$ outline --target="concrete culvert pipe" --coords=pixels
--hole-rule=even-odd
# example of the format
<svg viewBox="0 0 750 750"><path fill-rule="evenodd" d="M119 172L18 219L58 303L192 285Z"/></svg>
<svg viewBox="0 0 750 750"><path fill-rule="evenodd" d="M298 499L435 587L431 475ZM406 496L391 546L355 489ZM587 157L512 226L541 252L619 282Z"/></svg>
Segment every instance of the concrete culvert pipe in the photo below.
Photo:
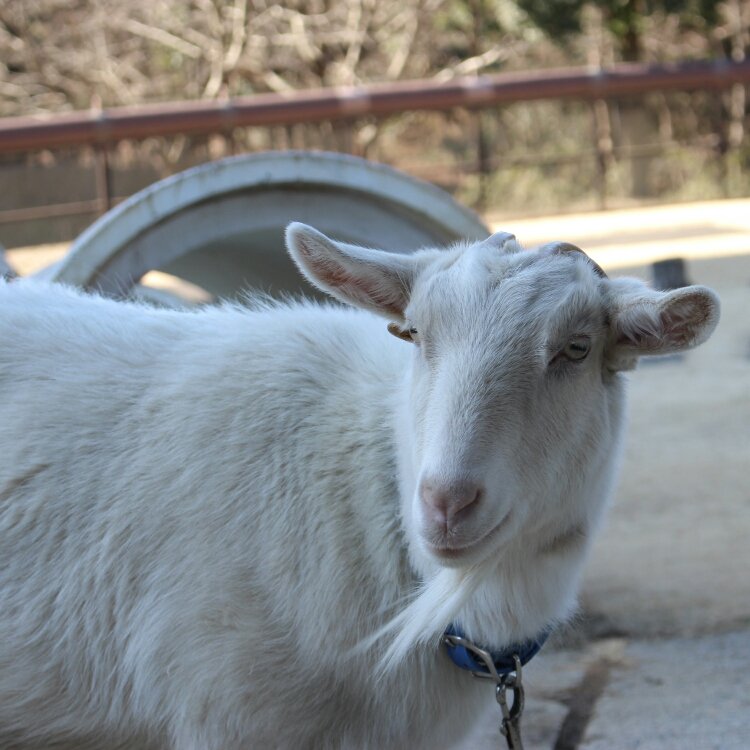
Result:
<svg viewBox="0 0 750 750"><path fill-rule="evenodd" d="M197 285L215 297L231 297L244 288L259 288L274 294L311 290L293 267L283 248L283 229L292 220L302 221L347 242L404 252L428 245L445 245L462 238L477 240L490 234L480 218L439 189L386 166L342 154L288 151L239 156L199 166L161 181L136 194L100 218L77 239L64 259L51 273L52 279L118 296L128 295L146 272L160 270Z"/></svg>

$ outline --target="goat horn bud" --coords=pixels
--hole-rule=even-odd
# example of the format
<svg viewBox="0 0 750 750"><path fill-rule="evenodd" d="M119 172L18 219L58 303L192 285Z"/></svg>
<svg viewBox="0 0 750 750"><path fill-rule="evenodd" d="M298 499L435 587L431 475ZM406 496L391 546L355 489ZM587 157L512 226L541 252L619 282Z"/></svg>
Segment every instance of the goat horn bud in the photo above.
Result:
<svg viewBox="0 0 750 750"><path fill-rule="evenodd" d="M517 239L515 235L509 232L501 231L492 234L486 239L482 241L482 244L500 249L504 249L504 246L509 242L513 242Z"/></svg>
<svg viewBox="0 0 750 750"><path fill-rule="evenodd" d="M603 269L581 249L571 243L560 241L554 241L543 245L539 247L539 252L545 255L552 254L560 254L577 253L583 256L592 267L595 273L602 278L608 278Z"/></svg>

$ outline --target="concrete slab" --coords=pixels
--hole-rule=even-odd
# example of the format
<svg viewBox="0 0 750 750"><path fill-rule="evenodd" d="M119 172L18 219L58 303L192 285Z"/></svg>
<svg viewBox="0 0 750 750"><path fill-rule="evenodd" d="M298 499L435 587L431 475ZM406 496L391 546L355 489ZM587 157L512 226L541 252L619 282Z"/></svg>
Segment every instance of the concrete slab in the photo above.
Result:
<svg viewBox="0 0 750 750"><path fill-rule="evenodd" d="M527 699L522 725L524 743L527 750L744 750L750 746L750 629L736 633L656 640L607 639L581 648L544 652L524 670ZM504 746L498 733L499 711L493 707L477 724L471 738L462 746L462 750L492 750Z"/></svg>
<svg viewBox="0 0 750 750"><path fill-rule="evenodd" d="M685 257L690 280L713 287L722 299L722 320L712 339L705 346L680 358L646 361L630 377L630 424L618 491L603 533L599 537L584 581L582 601L587 623L594 623L598 631L644 636L703 633L750 624L750 484L750 296L750 198L523 220L516 222L490 222L494 230L510 227L524 244L534 245L557 237L578 243L611 275L633 275L651 281L651 262L672 257Z"/></svg>
<svg viewBox="0 0 750 750"><path fill-rule="evenodd" d="M712 286L722 299L722 321L710 342L680 359L646 362L630 377L630 423L619 487L606 526L599 537L585 577L582 600L584 609L609 622L613 630L633 635L693 634L738 627L750 622L750 547L747 543L750 531L750 338L750 256L692 262L687 269L692 280Z"/></svg>
<svg viewBox="0 0 750 750"><path fill-rule="evenodd" d="M560 237L579 243L612 275L638 276L650 281L652 261L673 257L685 257L690 281L713 287L722 298L722 320L710 343L683 357L643 363L630 377L630 422L619 486L608 519L595 546L583 584L581 621L565 641L584 644L582 649L541 655L529 671L529 704L525 719L527 731L536 724L539 701L570 707L571 696L587 679L574 679L591 667L602 644L586 645L589 637L613 632L632 636L619 657L610 653L603 663L614 664L602 696L592 702L593 716L583 735L565 745L564 730L572 716L568 712L554 734L549 731L538 747L596 750L672 750L750 747L750 544L750 314L750 201L745 200L540 219L492 225L493 230L512 229L526 245ZM546 709L539 714L541 728L546 725ZM665 636L665 640L639 640L645 636Z"/></svg>
<svg viewBox="0 0 750 750"><path fill-rule="evenodd" d="M577 697L577 690L585 681L592 666L605 658L619 662L625 643L620 639L609 639L603 642L587 645L578 649L563 649L545 648L523 671L526 700L521 726L525 750L550 750L555 747L563 726L569 719L571 701ZM499 733L500 709L494 703L475 725L474 732L458 750L496 750L505 744ZM493 688L488 683L488 692L490 696ZM570 750L565 746L559 750ZM579 728L582 735L584 726Z"/></svg>
<svg viewBox="0 0 750 750"><path fill-rule="evenodd" d="M552 750L560 728L568 709L558 701L538 699L531 697L527 698L522 726L522 737L525 750ZM492 710L486 713L476 725L473 732L463 744L451 750L497 750L505 747L505 740L499 730L501 719L500 708L493 706Z"/></svg>
<svg viewBox="0 0 750 750"><path fill-rule="evenodd" d="M594 710L594 715L579 746L583 750L684 750L691 748L706 750L746 750L750 745L750 631L691 639L675 639L667 641L640 641L629 643L625 649L622 661L610 674L610 681Z"/></svg>

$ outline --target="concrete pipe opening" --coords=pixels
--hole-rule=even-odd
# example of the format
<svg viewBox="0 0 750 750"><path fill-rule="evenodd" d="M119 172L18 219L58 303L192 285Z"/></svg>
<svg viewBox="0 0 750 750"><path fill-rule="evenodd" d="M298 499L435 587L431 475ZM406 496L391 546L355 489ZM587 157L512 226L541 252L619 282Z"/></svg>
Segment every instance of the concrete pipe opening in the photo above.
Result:
<svg viewBox="0 0 750 750"><path fill-rule="evenodd" d="M250 287L276 294L300 292L312 293L283 250L283 230L290 221L302 221L347 242L405 253L427 245L446 245L460 239L480 240L490 234L480 219L441 190L383 165L342 154L303 152L274 152L234 157L200 166L163 180L138 193L107 213L81 234L52 275L52 279L118 296L126 296L148 271L160 270L196 285L215 297L231 297Z"/></svg>

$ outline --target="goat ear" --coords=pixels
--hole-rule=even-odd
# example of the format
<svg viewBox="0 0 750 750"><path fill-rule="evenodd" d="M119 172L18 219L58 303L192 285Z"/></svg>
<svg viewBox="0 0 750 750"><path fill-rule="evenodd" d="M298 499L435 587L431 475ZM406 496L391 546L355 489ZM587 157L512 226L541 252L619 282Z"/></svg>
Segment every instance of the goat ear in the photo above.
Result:
<svg viewBox="0 0 750 750"><path fill-rule="evenodd" d="M363 248L334 241L311 227L300 223L292 223L286 229L286 242L289 253L305 277L320 289L349 304L371 310L392 319L403 321L403 313L407 304L415 269L415 260L410 256Z"/></svg>
<svg viewBox="0 0 750 750"><path fill-rule="evenodd" d="M615 307L613 318L615 359L624 365L643 355L660 355L683 351L702 344L709 338L719 321L720 305L717 295L710 289L700 286L690 286L667 292L658 292L649 289L640 282L628 279L622 279L611 282L617 292L614 299Z"/></svg>

